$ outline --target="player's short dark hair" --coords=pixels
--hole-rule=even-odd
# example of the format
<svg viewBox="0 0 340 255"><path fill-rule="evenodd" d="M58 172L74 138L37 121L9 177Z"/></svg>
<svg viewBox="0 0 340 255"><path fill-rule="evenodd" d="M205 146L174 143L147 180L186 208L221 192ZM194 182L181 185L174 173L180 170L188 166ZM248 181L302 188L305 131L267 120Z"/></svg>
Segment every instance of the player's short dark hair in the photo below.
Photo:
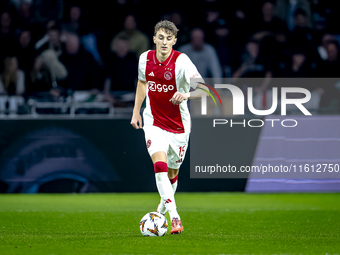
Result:
<svg viewBox="0 0 340 255"><path fill-rule="evenodd" d="M175 36L175 38L177 37L177 33L179 30L173 22L167 20L163 20L159 22L155 25L154 35L161 29L163 29L167 34L171 34Z"/></svg>

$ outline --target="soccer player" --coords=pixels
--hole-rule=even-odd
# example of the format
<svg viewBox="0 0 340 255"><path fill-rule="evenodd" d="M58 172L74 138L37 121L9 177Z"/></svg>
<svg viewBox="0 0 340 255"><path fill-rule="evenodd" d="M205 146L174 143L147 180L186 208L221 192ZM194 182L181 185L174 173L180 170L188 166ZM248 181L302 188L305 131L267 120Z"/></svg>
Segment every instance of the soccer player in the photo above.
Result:
<svg viewBox="0 0 340 255"><path fill-rule="evenodd" d="M138 81L131 124L135 129L139 129L143 128L145 136L147 150L153 162L157 189L161 197L161 201L157 208L157 212L164 214L168 211L172 222L171 234L179 234L184 230L180 217L177 211L174 195L177 187L177 181L179 168L183 161L187 149L191 125L190 115L187 105L187 99L198 99L210 89L201 84L190 84L190 78L202 78L196 68L187 55L171 49L177 40L177 34L178 30L172 21L163 20L156 24L154 32L153 41L156 46L156 50L150 50L142 53L139 60L138 75ZM146 107L143 114L144 122L143 126L140 111L142 103L146 96ZM189 92L191 86L195 91Z"/></svg>

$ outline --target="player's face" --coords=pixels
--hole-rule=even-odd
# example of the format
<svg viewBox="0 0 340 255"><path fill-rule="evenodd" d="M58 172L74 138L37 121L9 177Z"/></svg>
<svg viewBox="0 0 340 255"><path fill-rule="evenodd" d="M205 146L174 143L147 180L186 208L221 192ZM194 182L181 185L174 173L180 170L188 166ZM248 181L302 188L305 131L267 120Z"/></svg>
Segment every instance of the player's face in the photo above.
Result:
<svg viewBox="0 0 340 255"><path fill-rule="evenodd" d="M173 34L169 34L164 31L165 30L160 29L153 38L154 42L156 45L156 51L163 55L167 55L170 54L171 51L173 46L176 42L176 40L177 40Z"/></svg>

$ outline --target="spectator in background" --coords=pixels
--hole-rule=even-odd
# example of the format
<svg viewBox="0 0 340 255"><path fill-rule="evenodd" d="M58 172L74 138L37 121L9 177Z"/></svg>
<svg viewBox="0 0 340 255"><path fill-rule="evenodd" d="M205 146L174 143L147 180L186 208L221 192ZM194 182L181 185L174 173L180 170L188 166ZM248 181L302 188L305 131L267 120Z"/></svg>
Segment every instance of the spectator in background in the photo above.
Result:
<svg viewBox="0 0 340 255"><path fill-rule="evenodd" d="M33 68L27 73L26 78L26 92L27 96L39 97L41 94L44 98L46 96L46 92L52 89L52 79L51 74L48 67L45 65L41 56L37 56L34 60Z"/></svg>
<svg viewBox="0 0 340 255"><path fill-rule="evenodd" d="M35 49L39 51L39 52L43 52L45 50L50 49L54 50L58 57L62 54L62 50L61 33L61 28L60 24L56 23L55 21L51 20L47 25L47 31L45 35L35 44Z"/></svg>
<svg viewBox="0 0 340 255"><path fill-rule="evenodd" d="M31 70L35 56L35 51L34 46L32 42L32 35L30 30L22 30L19 35L19 43L17 51L17 56L19 64L19 68L23 70L26 74Z"/></svg>
<svg viewBox="0 0 340 255"><path fill-rule="evenodd" d="M321 30L325 30L325 28L330 32L336 34L340 34L340 31L338 23L340 12L338 6L338 1L324 0L314 0L309 2L311 2L311 7L313 15L312 14L314 28L319 31Z"/></svg>
<svg viewBox="0 0 340 255"><path fill-rule="evenodd" d="M317 48L318 56L320 60L327 60L328 58L327 52L326 48L327 48L329 42L334 41L336 41L336 37L333 35L329 33L324 33L321 39L321 43Z"/></svg>
<svg viewBox="0 0 340 255"><path fill-rule="evenodd" d="M33 1L34 0L10 0L11 4L10 7L13 7L14 11L13 13L11 12L10 12L14 21L15 21L15 27L17 28L21 28L26 27L29 25L31 25L31 18L32 20L31 11L31 5Z"/></svg>
<svg viewBox="0 0 340 255"><path fill-rule="evenodd" d="M132 10L136 10L141 11L142 14L143 12L143 23L147 28L149 23L152 23L149 21L153 19L151 15L147 15L145 11L151 10L149 6L153 3L149 5L142 1L128 0L113 0L111 1L110 2L110 7L107 13L109 13L106 15L110 15L110 23L109 27L110 33L112 32L110 39L112 39L112 36L118 33L121 29L120 25L113 26L110 24L121 24L124 19L130 14Z"/></svg>
<svg viewBox="0 0 340 255"><path fill-rule="evenodd" d="M10 114L14 114L18 111L18 106L24 104L24 100L23 96L25 92L25 75L23 71L18 68L18 62L16 56L9 56L4 59L4 70L0 76L0 96L0 109L0 113L4 113L8 111Z"/></svg>
<svg viewBox="0 0 340 255"><path fill-rule="evenodd" d="M235 39L240 47L244 46L248 40L251 32L251 16L254 14L250 1L244 0L240 1L232 1L227 3L233 5L235 5L229 10L229 14L226 18L227 21L230 26L230 28L233 32Z"/></svg>
<svg viewBox="0 0 340 255"><path fill-rule="evenodd" d="M6 39L6 36L13 36L14 30L12 26L12 20L11 16L9 12L3 12L0 17L0 34L3 38L1 39L4 40Z"/></svg>
<svg viewBox="0 0 340 255"><path fill-rule="evenodd" d="M47 25L47 32L45 36L35 44L35 48L38 49L38 54L40 53L43 62L48 68L51 74L52 79L52 83L57 81L64 80L67 76L67 70L65 66L60 62L58 58L63 54L64 48L61 39L61 26L54 21L50 21Z"/></svg>
<svg viewBox="0 0 340 255"><path fill-rule="evenodd" d="M218 20L224 18L222 17L222 13L221 11L225 8L221 8L221 3L215 0L211 0L213 1L205 1L204 11L205 9L204 17L205 17L204 21L200 26L203 30L204 31L206 36L205 37L206 41L214 46L214 40L215 36L214 31L215 29L218 25Z"/></svg>
<svg viewBox="0 0 340 255"><path fill-rule="evenodd" d="M280 69L282 69L286 68L287 64L291 62L291 49L289 48L288 41L288 36L287 31L277 31L273 37L274 39L273 48L271 53L271 57L273 65L272 67L273 75L273 76L278 77L282 74Z"/></svg>
<svg viewBox="0 0 340 255"><path fill-rule="evenodd" d="M4 70L2 74L0 76L0 95L15 95L20 96L24 94L25 90L25 75L23 71L18 68L18 61L16 57L14 56L10 56L12 57L6 57L4 60Z"/></svg>
<svg viewBox="0 0 340 255"><path fill-rule="evenodd" d="M2 63L4 58L8 52L14 53L13 52L15 49L16 43L16 39L14 34L14 30L12 26L12 19L9 13L7 12L3 12L0 17L0 57L1 65L0 67L3 67Z"/></svg>
<svg viewBox="0 0 340 255"><path fill-rule="evenodd" d="M304 48L308 51L307 54L312 54L315 52L316 44L314 37L313 30L308 27L307 24L307 16L306 12L302 9L297 9L294 13L294 29L289 36L288 43L292 49L294 47L299 47Z"/></svg>
<svg viewBox="0 0 340 255"><path fill-rule="evenodd" d="M180 47L178 50L188 55L197 68L202 77L212 77L216 79L222 78L222 72L221 67L215 48L211 45L205 42L204 35L205 37L203 30L200 28L196 28L191 31L191 42ZM219 83L219 81L216 80L216 83Z"/></svg>
<svg viewBox="0 0 340 255"><path fill-rule="evenodd" d="M266 109L267 105L267 98L271 98L271 96L267 97L267 90L273 76L272 65L269 59L259 54L260 50L259 43L256 41L249 41L246 45L246 52L243 57L243 61L241 65L234 73L232 82L236 83L239 78L252 78L252 79L242 80L240 86L245 92L247 95L247 87L249 86L253 87L254 105L255 109ZM265 78L263 79L254 79L255 78Z"/></svg>
<svg viewBox="0 0 340 255"><path fill-rule="evenodd" d="M26 78L26 95L29 99L33 97L35 100L50 101L59 101L59 97L62 93L61 88L54 84L55 78L54 74L51 72L50 67L46 65L42 56L38 56L34 59L34 63L32 69L27 73Z"/></svg>
<svg viewBox="0 0 340 255"><path fill-rule="evenodd" d="M318 67L318 73L320 77L339 77L340 66L339 53L339 45L337 41L329 41L327 44L326 48L327 56L327 60L323 61L321 61Z"/></svg>
<svg viewBox="0 0 340 255"><path fill-rule="evenodd" d="M25 27L31 24L31 6L32 0L19 0L21 1L16 1L17 3L16 7L18 16L18 27L21 28Z"/></svg>
<svg viewBox="0 0 340 255"><path fill-rule="evenodd" d="M241 77L258 78L265 77L269 78L272 77L271 63L268 59L264 57L259 54L260 50L259 42L250 40L246 45L246 52L243 57L243 61L240 67L234 72L233 77L234 78L236 79ZM262 91L267 88L263 87L262 86Z"/></svg>
<svg viewBox="0 0 340 255"><path fill-rule="evenodd" d="M316 70L318 77L331 78L335 78L339 77L340 64L339 53L339 45L337 41L331 41L326 45L327 56L327 60L321 61L317 67L317 70ZM325 78L322 88L321 86L319 89L321 95L320 107L328 107L333 99L339 100L339 91L335 88L334 79L330 80Z"/></svg>
<svg viewBox="0 0 340 255"><path fill-rule="evenodd" d="M127 38L122 37L120 38L116 38L114 42L114 52L110 56L108 60L107 69L107 77L104 84L104 99L110 102L114 102L113 96L118 90L120 93L134 92L137 79L137 73L130 71L138 69L138 60L135 55L128 50L129 46Z"/></svg>
<svg viewBox="0 0 340 255"><path fill-rule="evenodd" d="M275 16L275 7L272 1L265 1L262 6L261 11L262 15L258 23L256 23L256 27L254 27L254 32L261 31L268 31L274 33L278 31L287 30L287 28L286 24L282 20Z"/></svg>
<svg viewBox="0 0 340 255"><path fill-rule="evenodd" d="M289 31L293 31L296 25L295 18L295 11L298 9L304 10L306 22L306 27L311 28L312 26L312 16L311 5L311 1L305 0L276 0L275 8L276 12L276 16L278 17L287 24Z"/></svg>
<svg viewBox="0 0 340 255"><path fill-rule="evenodd" d="M53 20L58 21L56 22L61 22L62 18L63 18L64 4L63 0L34 0L32 3L32 11L33 9L32 18L32 23L37 23L41 25L43 27L45 27L48 21Z"/></svg>
<svg viewBox="0 0 340 255"><path fill-rule="evenodd" d="M69 21L70 22L66 23L69 27L71 29L80 35L83 33L83 24L81 21L82 12L81 7L77 5L74 5L70 7L69 14L68 19L69 17Z"/></svg>
<svg viewBox="0 0 340 255"><path fill-rule="evenodd" d="M46 97L49 101L51 96L55 97L51 100L55 102L62 92L58 86L57 81L63 81L67 77L68 73L66 68L59 60L56 53L53 49L47 49L40 54L35 57L32 65L30 69L26 74L26 92L27 96L38 98L42 98Z"/></svg>
<svg viewBox="0 0 340 255"><path fill-rule="evenodd" d="M108 69L108 73L110 77L110 88L106 91L114 90L112 91L117 91L121 90L126 91L135 91L135 83L137 78L137 74L132 74L131 71L138 66L138 61L134 53L129 52L129 48L128 39L124 37L120 37L115 39L114 44L114 52L110 56L108 64L107 63Z"/></svg>
<svg viewBox="0 0 340 255"><path fill-rule="evenodd" d="M54 82L58 80L63 80L67 77L68 73L66 67L60 62L56 53L53 49L47 49L40 54L40 56L42 59L43 63L47 66L51 73L52 81L53 82Z"/></svg>
<svg viewBox="0 0 340 255"><path fill-rule="evenodd" d="M90 90L98 87L98 67L92 55L83 48L81 40L78 34L76 34L71 31L62 31L65 38L65 49L59 59L65 66L68 72L68 77L64 80L59 82L60 85L66 89L77 90Z"/></svg>
<svg viewBox="0 0 340 255"><path fill-rule="evenodd" d="M239 66L238 59L238 54L240 54L240 48L238 42L235 41L232 33L227 24L226 20L222 19L218 19L217 26L214 31L214 43L219 59L220 59L223 73L223 77L231 77L231 73Z"/></svg>
<svg viewBox="0 0 340 255"><path fill-rule="evenodd" d="M120 32L112 39L111 44L111 51L114 52L114 46L115 48L114 42L116 38L120 37L124 37L128 38L129 42L129 50L135 54L136 54L137 59L144 52L150 48L150 43L148 37L143 33L139 30L137 28L136 20L135 16L130 14L131 15L127 15L124 21L124 30Z"/></svg>
<svg viewBox="0 0 340 255"><path fill-rule="evenodd" d="M310 77L311 73L311 69L307 60L307 57L305 53L302 48L298 47L292 51L291 59L290 62L289 62L284 65L280 66L280 71L278 76L281 77L287 77L291 78L300 77ZM294 87L293 85L289 84L290 87Z"/></svg>
<svg viewBox="0 0 340 255"><path fill-rule="evenodd" d="M284 65L280 66L278 77L289 78L305 78L310 77L313 71L311 63L306 54L306 52L303 48L297 47L292 50L291 60ZM311 92L311 98L304 106L309 110L317 110L319 107L322 89L317 87L319 81L312 79L305 80L297 79L276 79L275 84L271 84L275 87L281 88L282 87L302 87L306 89ZM289 93L285 96L288 98L301 98L304 96L300 93ZM296 107L288 104L287 109L289 111L296 111ZM279 89L278 93L280 98L281 90Z"/></svg>
<svg viewBox="0 0 340 255"><path fill-rule="evenodd" d="M99 66L103 66L103 62L99 53L97 45L97 39L93 32L91 31L90 30L89 25L85 22L82 21L82 10L80 6L78 5L73 5L70 7L69 16L69 22L63 25L64 28L69 31L72 31L80 36L82 40L83 46L85 50L92 54L96 61Z"/></svg>

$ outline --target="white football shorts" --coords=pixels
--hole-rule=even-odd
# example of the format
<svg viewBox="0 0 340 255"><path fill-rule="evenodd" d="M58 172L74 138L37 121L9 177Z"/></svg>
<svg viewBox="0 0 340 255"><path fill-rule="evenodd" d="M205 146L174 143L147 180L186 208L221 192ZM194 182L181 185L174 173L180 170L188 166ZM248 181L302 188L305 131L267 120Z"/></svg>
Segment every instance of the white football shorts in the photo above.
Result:
<svg viewBox="0 0 340 255"><path fill-rule="evenodd" d="M167 156L167 164L169 168L175 169L179 169L179 168L183 161L185 156L188 144L190 132L182 133L172 133L164 130L156 126L150 125L145 125L143 128L145 135L145 139L148 152L151 157L155 153L159 151L164 151Z"/></svg>

